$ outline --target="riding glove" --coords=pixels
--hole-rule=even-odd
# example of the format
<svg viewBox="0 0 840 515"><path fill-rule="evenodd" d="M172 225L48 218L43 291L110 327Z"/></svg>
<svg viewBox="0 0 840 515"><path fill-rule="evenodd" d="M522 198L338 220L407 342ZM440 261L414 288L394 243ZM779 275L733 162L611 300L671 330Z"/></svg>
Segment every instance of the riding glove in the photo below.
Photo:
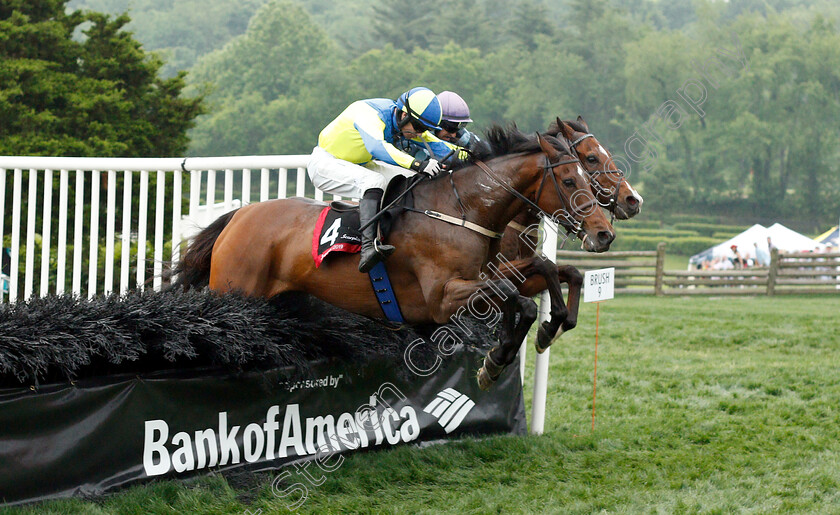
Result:
<svg viewBox="0 0 840 515"><path fill-rule="evenodd" d="M424 174L434 177L443 171L443 168L440 162L435 159L427 159L421 162L416 160L411 164L411 169Z"/></svg>

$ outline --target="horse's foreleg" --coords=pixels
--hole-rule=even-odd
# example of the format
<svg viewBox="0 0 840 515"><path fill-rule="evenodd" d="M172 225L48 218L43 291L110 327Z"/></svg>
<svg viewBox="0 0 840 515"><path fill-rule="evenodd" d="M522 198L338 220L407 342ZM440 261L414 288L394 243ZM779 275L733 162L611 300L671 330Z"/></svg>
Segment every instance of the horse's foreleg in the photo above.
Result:
<svg viewBox="0 0 840 515"><path fill-rule="evenodd" d="M490 325L500 322L499 344L489 351L479 372L478 377L479 386L485 390L492 386L506 366L512 363L521 344L537 316L536 303L529 298L520 296L512 282L506 279L501 279L483 282L455 279L447 282L443 290L443 297L439 308L435 314L435 318L440 324L443 316L447 322L451 316L461 312L462 307L472 315ZM516 320L517 312L520 316L518 324Z"/></svg>
<svg viewBox="0 0 840 515"><path fill-rule="evenodd" d="M583 276L577 268L569 265L557 266L558 276L562 282L566 282L569 288L568 297L568 315L561 326L564 332L572 329L576 327L579 308L580 293L583 282Z"/></svg>
<svg viewBox="0 0 840 515"><path fill-rule="evenodd" d="M550 307L548 320L543 322L538 331L535 346L538 353L544 352L551 344L561 326L565 327L568 316L568 310L564 301L561 286L561 274L557 274L560 268L544 257L535 256L530 258L522 259L503 264L500 269L506 277L526 277L517 288L522 296L531 297L547 289L549 293Z"/></svg>

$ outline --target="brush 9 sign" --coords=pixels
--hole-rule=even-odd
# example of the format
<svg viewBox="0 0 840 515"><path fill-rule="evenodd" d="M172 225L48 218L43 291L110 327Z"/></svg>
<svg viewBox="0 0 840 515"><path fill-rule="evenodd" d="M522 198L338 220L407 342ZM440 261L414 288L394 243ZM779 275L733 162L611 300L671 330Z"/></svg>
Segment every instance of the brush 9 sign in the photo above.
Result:
<svg viewBox="0 0 840 515"><path fill-rule="evenodd" d="M607 268L584 272L584 302L597 302L614 298L614 290L615 268Z"/></svg>

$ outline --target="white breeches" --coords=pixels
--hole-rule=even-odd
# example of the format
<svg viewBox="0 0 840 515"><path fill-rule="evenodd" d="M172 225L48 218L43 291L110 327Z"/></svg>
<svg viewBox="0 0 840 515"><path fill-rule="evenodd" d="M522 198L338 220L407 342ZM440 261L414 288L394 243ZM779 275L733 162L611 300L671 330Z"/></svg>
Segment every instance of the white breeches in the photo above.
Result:
<svg viewBox="0 0 840 515"><path fill-rule="evenodd" d="M324 192L349 198L361 199L366 191L373 188L385 189L389 181L397 175L413 176L415 172L404 168L379 161L373 161L364 166L359 165L336 158L321 148L316 146L313 150L307 166L308 174L314 186Z"/></svg>

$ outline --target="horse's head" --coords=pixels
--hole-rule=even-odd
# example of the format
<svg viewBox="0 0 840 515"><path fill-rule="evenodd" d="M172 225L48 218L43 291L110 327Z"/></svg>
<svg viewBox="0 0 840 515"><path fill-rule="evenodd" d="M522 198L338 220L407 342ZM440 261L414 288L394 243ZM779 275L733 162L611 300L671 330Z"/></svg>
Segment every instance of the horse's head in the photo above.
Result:
<svg viewBox="0 0 840 515"><path fill-rule="evenodd" d="M564 138L569 142L572 149L580 160L582 166L591 178L591 185L599 204L613 212L618 219L629 219L640 212L643 199L625 178L623 171L617 168L610 154L590 132L588 126L582 117L578 116L577 121L563 121L559 118L549 126L547 134Z"/></svg>
<svg viewBox="0 0 840 515"><path fill-rule="evenodd" d="M546 160L543 165L544 172L535 195L536 202L542 210L548 213L564 227L574 233L582 240L584 248L591 252L605 252L615 237L615 232L594 197L589 179L573 151L564 140L541 136L537 134L538 141Z"/></svg>

